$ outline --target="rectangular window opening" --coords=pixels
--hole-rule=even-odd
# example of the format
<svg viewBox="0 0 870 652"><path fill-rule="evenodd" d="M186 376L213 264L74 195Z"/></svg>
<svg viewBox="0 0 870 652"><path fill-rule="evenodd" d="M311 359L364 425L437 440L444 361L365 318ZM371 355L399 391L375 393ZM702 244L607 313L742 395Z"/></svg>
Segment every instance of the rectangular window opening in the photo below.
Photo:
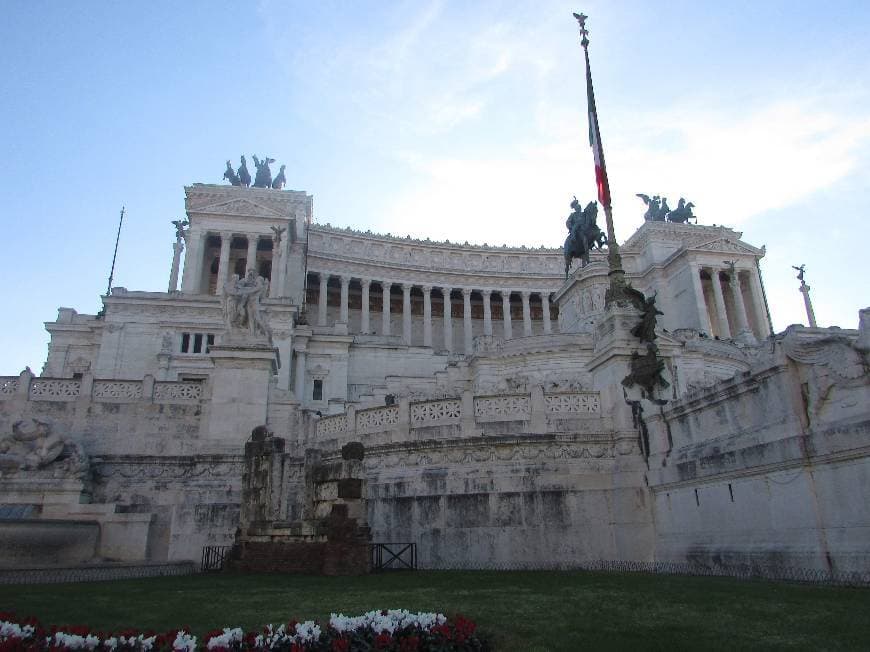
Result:
<svg viewBox="0 0 870 652"><path fill-rule="evenodd" d="M728 487L730 496L730 499L733 504L734 501L734 496L733 489L731 483L728 483Z"/></svg>
<svg viewBox="0 0 870 652"><path fill-rule="evenodd" d="M215 338L214 334L207 334L207 339L206 337L207 344L205 352L208 353L210 349L210 347L215 344L214 343Z"/></svg>
<svg viewBox="0 0 870 652"><path fill-rule="evenodd" d="M182 333L181 346L181 352L186 354L189 350L190 340L190 333Z"/></svg>
<svg viewBox="0 0 870 652"><path fill-rule="evenodd" d="M318 401L323 400L323 380L313 380L313 390L312 399Z"/></svg>
<svg viewBox="0 0 870 652"><path fill-rule="evenodd" d="M203 338L202 334L198 333L194 335L193 353L201 353L202 351Z"/></svg>

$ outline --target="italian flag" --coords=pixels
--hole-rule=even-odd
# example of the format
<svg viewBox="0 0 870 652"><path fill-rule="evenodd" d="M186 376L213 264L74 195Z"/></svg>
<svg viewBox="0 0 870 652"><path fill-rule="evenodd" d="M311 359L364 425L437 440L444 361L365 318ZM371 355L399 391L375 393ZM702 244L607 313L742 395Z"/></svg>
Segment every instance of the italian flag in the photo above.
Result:
<svg viewBox="0 0 870 652"><path fill-rule="evenodd" d="M598 199L602 206L610 207L611 201L609 186L601 142L591 76L591 71L587 51L586 56L587 90L588 105L589 135L590 145L593 151Z"/></svg>

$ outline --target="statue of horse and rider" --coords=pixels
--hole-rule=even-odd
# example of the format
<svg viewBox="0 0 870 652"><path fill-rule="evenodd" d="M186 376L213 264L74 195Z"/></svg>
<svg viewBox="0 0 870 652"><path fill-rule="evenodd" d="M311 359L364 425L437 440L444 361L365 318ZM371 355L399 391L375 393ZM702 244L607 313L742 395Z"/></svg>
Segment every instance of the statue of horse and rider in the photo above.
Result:
<svg viewBox="0 0 870 652"><path fill-rule="evenodd" d="M600 250L607 242L607 237L596 224L598 207L595 201L591 202L583 209L575 196L571 204L573 211L565 223L569 232L564 245L565 275L567 280L570 265L573 259L577 258L581 260L581 268L589 263L589 255L592 248L596 247Z"/></svg>
<svg viewBox="0 0 870 652"><path fill-rule="evenodd" d="M645 221L664 221L689 224L691 219L695 219L697 224L697 219L692 210L695 206L691 201L687 203L685 199L680 197L677 208L671 210L668 205L666 197L656 195L652 197L638 192L636 196L642 199L647 206L647 210L643 217Z"/></svg>

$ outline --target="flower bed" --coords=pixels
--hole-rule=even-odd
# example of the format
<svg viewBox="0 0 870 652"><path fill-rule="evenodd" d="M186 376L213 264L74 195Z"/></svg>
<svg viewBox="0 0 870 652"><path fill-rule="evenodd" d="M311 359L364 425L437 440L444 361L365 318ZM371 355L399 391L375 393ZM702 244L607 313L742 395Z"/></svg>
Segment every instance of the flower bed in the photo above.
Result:
<svg viewBox="0 0 870 652"><path fill-rule="evenodd" d="M13 614L0 614L0 652L62 652L68 650L86 650L90 652L232 652L255 651L298 652L349 652L373 650L404 652L490 650L489 645L477 636L475 623L460 615L452 619L436 613L412 613L405 610L372 611L355 618L333 613L325 626L315 621L291 622L277 626L268 625L261 631L245 631L240 628L227 628L210 632L204 636L202 642L184 629L164 633L125 631L117 633L105 633L81 626L44 627L34 619L17 619Z"/></svg>

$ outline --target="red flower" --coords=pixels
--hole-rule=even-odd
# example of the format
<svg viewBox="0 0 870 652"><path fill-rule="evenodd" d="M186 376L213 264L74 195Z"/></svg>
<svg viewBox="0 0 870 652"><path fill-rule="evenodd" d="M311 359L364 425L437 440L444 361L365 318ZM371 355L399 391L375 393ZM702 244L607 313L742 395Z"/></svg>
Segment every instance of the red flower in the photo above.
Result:
<svg viewBox="0 0 870 652"><path fill-rule="evenodd" d="M409 636L402 639L401 638L399 648L400 652L416 652L419 648L420 643L420 639L416 636Z"/></svg>
<svg viewBox="0 0 870 652"><path fill-rule="evenodd" d="M375 637L374 641L374 645L375 649L387 649L392 646L393 642L392 636L386 632L382 632Z"/></svg>
<svg viewBox="0 0 870 652"><path fill-rule="evenodd" d="M350 641L342 636L341 638L337 638L332 641L332 652L347 652L350 648Z"/></svg>

